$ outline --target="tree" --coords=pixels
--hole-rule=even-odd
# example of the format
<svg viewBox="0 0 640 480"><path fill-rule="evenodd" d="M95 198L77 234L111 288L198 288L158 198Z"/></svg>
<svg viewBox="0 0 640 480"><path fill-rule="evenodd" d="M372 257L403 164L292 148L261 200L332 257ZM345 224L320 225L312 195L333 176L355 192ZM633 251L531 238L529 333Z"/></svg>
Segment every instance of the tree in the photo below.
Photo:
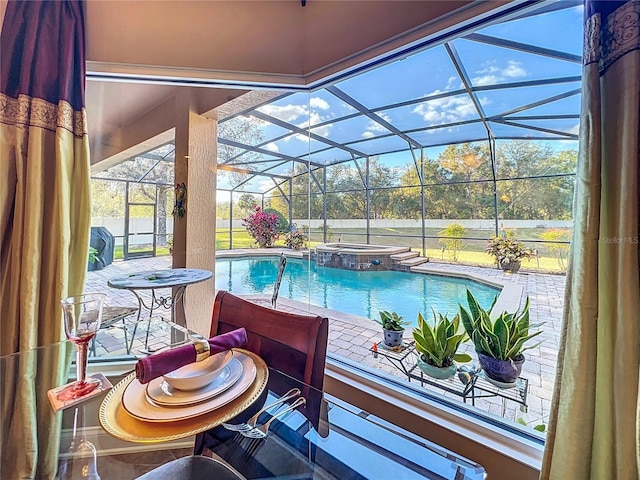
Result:
<svg viewBox="0 0 640 480"><path fill-rule="evenodd" d="M372 190L370 196L370 218L390 218L393 216L392 193L391 187L395 187L399 185L399 171L381 163L378 156L369 158L369 186Z"/></svg>
<svg viewBox="0 0 640 480"><path fill-rule="evenodd" d="M152 152L157 158L136 157L132 160L126 161L112 167L107 171L110 177L131 181L129 188L129 203L148 203L156 205L157 227L157 241L159 246L167 246L167 227L168 204L173 197L174 167L172 156L174 149L172 145L167 145ZM147 211L141 208L131 208L130 216L148 216Z"/></svg>
<svg viewBox="0 0 640 480"><path fill-rule="evenodd" d="M225 139L240 143L246 145L260 145L263 141L264 137L259 120L254 117L238 116L219 122L218 127L218 137L221 141L218 142L217 149L217 160L219 164L227 164L232 165L236 163L241 163L240 167L244 170L256 171L258 163L251 163L262 159L264 154L224 143ZM236 185L246 180L246 173L228 171L231 184Z"/></svg>
<svg viewBox="0 0 640 480"><path fill-rule="evenodd" d="M124 217L124 204L125 182L116 182L94 178L91 180L92 216L97 217L111 217L113 218Z"/></svg>
<svg viewBox="0 0 640 480"><path fill-rule="evenodd" d="M577 163L577 151L571 150L555 152L549 143L519 141L500 142L497 154L500 178L521 178L513 181L501 181L498 186L499 192L499 214L501 218L544 220L551 219L571 219L574 174ZM548 178L527 179L527 177L540 177L563 174L566 176L556 176Z"/></svg>
<svg viewBox="0 0 640 480"><path fill-rule="evenodd" d="M238 218L242 218L252 211L254 206L258 205L258 199L251 194L245 193L240 196L237 205L240 211L238 217Z"/></svg>
<svg viewBox="0 0 640 480"><path fill-rule="evenodd" d="M492 180L490 152L486 143L463 144L449 145L442 153L438 155L437 162L439 166L438 175L445 183L465 182L447 186L436 187L442 199L448 198L446 204L449 210L445 215L449 218L488 218L492 215L491 202L493 191L493 186L488 180ZM471 181L484 180L488 182L471 183Z"/></svg>

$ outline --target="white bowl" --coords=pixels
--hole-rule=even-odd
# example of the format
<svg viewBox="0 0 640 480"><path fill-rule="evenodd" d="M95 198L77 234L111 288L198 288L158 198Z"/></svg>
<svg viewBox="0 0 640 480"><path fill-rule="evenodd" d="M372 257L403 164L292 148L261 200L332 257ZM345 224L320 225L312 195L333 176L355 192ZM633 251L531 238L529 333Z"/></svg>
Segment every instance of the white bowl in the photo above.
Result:
<svg viewBox="0 0 640 480"><path fill-rule="evenodd" d="M178 369L163 376L164 380L173 388L186 391L196 390L202 388L212 382L221 372L234 355L231 349L211 356L200 362L194 362Z"/></svg>

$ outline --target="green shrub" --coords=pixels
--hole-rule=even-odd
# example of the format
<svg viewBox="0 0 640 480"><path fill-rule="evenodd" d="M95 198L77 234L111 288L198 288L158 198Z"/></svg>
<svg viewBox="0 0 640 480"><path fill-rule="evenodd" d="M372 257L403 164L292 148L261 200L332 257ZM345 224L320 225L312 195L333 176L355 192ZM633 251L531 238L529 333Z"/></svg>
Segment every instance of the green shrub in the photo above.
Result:
<svg viewBox="0 0 640 480"><path fill-rule="evenodd" d="M266 208L263 210L265 214L273 214L277 216L278 220L276 226L278 233L285 234L289 231L289 223L288 221L281 212L275 209L271 208Z"/></svg>
<svg viewBox="0 0 640 480"><path fill-rule="evenodd" d="M462 225L453 223L448 225L443 229L438 232L438 236L440 237L439 242L448 253L450 260L458 262L460 251L465 247L462 237L464 237L466 233L466 229Z"/></svg>

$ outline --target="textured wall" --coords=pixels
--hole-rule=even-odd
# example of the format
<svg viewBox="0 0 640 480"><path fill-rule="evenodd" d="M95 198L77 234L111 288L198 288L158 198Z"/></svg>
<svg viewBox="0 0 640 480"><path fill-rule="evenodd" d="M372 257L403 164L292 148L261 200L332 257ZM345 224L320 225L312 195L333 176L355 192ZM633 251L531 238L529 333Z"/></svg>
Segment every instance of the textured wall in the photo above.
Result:
<svg viewBox="0 0 640 480"><path fill-rule="evenodd" d="M215 264L215 223L216 175L217 121L193 113L185 109L177 115L179 119L176 126L176 152L175 179L176 183L185 182L187 189L186 216L174 218L174 242L173 267L201 268L214 272ZM187 327L206 336L209 332L214 296L214 279L192 285L187 288L186 305ZM177 319L182 324L182 319Z"/></svg>

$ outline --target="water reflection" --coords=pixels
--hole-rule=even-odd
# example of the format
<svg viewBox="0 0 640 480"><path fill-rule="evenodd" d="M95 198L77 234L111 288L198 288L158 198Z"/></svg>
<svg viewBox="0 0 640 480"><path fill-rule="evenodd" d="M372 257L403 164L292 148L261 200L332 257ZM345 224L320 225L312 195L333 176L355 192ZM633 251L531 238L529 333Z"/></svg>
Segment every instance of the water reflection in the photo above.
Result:
<svg viewBox="0 0 640 480"><path fill-rule="evenodd" d="M466 290L468 286L483 307L488 307L499 290L495 288L467 280L441 276L389 271L353 271L317 266L312 262L295 259L289 259L284 273L280 290L280 298L284 297L371 319L377 318L380 310L396 311L406 319L415 324L419 312L428 318L432 316L432 307L436 312L451 315L458 313L458 303L466 303ZM216 288L229 290L237 294L271 294L277 277L278 256L246 259L217 259L216 264Z"/></svg>

